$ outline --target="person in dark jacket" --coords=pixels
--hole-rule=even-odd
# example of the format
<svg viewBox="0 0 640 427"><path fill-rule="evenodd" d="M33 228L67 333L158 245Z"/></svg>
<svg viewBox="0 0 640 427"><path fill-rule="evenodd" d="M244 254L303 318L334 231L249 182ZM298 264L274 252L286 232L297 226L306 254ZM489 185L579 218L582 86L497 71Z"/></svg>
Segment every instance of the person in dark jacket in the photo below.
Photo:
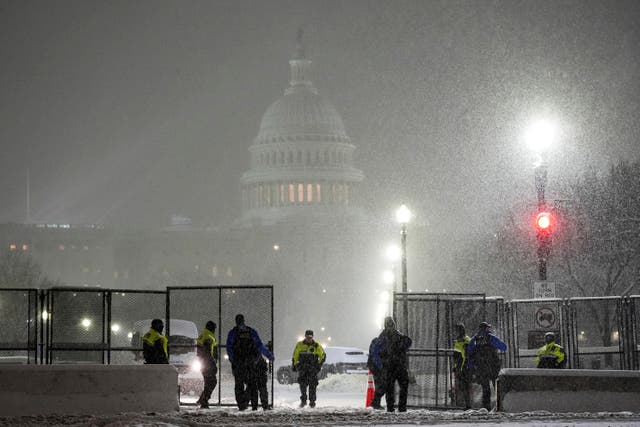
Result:
<svg viewBox="0 0 640 427"><path fill-rule="evenodd" d="M466 333L465 324L459 323L454 326L455 334L453 364L453 371L455 380L454 399L456 405L462 406L466 409L471 409L471 374L468 366L467 359L468 346L471 338Z"/></svg>
<svg viewBox="0 0 640 427"><path fill-rule="evenodd" d="M369 353L367 363L367 365L373 376L375 390L374 397L371 403L371 407L378 410L384 409L381 405L381 398L385 395L384 372L380 355L379 337L374 337L371 342L369 348Z"/></svg>
<svg viewBox="0 0 640 427"><path fill-rule="evenodd" d="M556 343L555 333L551 332L547 332L545 335L545 345L539 349L537 353L536 364L536 368L557 369L561 369L565 367L566 361L565 352L562 346Z"/></svg>
<svg viewBox="0 0 640 427"><path fill-rule="evenodd" d="M243 314L237 314L235 320L236 326L228 332L226 347L228 358L232 366L232 370L235 381L235 397L239 410L244 411L250 403L253 410L257 410L258 404L258 392L257 387L259 374L258 367L260 359L263 355L273 362L275 356L266 347L261 340L256 330L250 327L245 325L245 320Z"/></svg>
<svg viewBox="0 0 640 427"><path fill-rule="evenodd" d="M272 406L269 404L268 389L267 387L268 383L268 375L272 368L271 362L267 363L266 359L262 355L259 359L258 368L258 380L257 384L260 403L264 411L265 410L271 410ZM270 352L272 350L272 343L270 340L266 345Z"/></svg>
<svg viewBox="0 0 640 427"><path fill-rule="evenodd" d="M164 324L161 319L153 319L151 323L151 328L143 337L143 355L145 364L168 364L168 339L161 334L164 328Z"/></svg>
<svg viewBox="0 0 640 427"><path fill-rule="evenodd" d="M384 373L384 379L387 409L388 413L395 411L395 383L397 382L399 386L399 390L398 412L406 412L407 408L408 388L409 383L408 362L407 352L412 344L411 338L397 331L395 322L392 317L386 317L383 330L379 336L380 356Z"/></svg>
<svg viewBox="0 0 640 427"><path fill-rule="evenodd" d="M212 321L208 321L205 327L197 339L197 355L200 361L204 383L204 387L197 403L203 408L208 408L211 395L217 384L217 362L218 358L217 351L217 341L215 337L216 324Z"/></svg>
<svg viewBox="0 0 640 427"><path fill-rule="evenodd" d="M316 407L316 390L318 383L318 375L325 360L326 356L324 350L320 344L314 341L312 329L305 332L305 338L297 343L294 349L292 360L293 369L298 372L298 380L301 393L300 400L300 408L304 407L307 403L308 396L310 408Z"/></svg>
<svg viewBox="0 0 640 427"><path fill-rule="evenodd" d="M479 326L478 331L471 339L468 346L468 360L469 366L473 373L476 382L482 386L482 401L483 407L490 411L491 409L491 383L495 384L501 365L498 351L505 352L507 347L505 343L491 332L491 325L486 322L482 322Z"/></svg>

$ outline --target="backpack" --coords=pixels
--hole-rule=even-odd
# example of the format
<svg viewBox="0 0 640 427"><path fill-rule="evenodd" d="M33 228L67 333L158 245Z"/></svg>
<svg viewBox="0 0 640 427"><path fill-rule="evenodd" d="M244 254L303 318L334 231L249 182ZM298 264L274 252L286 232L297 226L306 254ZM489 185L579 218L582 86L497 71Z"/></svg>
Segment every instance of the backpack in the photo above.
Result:
<svg viewBox="0 0 640 427"><path fill-rule="evenodd" d="M259 354L257 346L251 335L252 330L249 327L237 328L237 339L233 346L233 353L234 359L238 362L248 361L258 356Z"/></svg>
<svg viewBox="0 0 640 427"><path fill-rule="evenodd" d="M486 379L493 380L497 379L501 366L501 361L496 348L491 343L491 337L487 334L479 334L474 337L476 347L475 351L471 357L475 369L473 374L481 381Z"/></svg>

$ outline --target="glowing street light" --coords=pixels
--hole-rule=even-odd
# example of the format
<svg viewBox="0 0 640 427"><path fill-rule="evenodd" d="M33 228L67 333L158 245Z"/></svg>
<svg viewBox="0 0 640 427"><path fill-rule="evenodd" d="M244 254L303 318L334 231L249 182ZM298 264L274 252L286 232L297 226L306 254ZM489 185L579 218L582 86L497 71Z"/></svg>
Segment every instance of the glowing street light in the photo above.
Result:
<svg viewBox="0 0 640 427"><path fill-rule="evenodd" d="M555 143L558 133L556 124L550 120L546 119L541 119L531 123L527 129L526 129L524 137L525 141L531 150L540 154L547 152L551 146Z"/></svg>

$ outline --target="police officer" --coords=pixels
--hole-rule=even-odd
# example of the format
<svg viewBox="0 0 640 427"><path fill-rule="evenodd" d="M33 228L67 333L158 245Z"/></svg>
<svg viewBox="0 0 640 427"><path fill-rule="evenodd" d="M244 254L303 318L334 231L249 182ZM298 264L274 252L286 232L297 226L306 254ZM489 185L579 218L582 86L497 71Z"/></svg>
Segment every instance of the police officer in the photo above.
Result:
<svg viewBox="0 0 640 427"><path fill-rule="evenodd" d="M555 341L555 335L552 331L545 334L545 345L539 349L537 353L536 364L536 368L559 369L564 368L566 363L565 352L562 346L558 345Z"/></svg>
<svg viewBox="0 0 640 427"><path fill-rule="evenodd" d="M495 384L501 365L501 361L497 351L506 351L507 345L499 338L491 333L491 325L486 322L481 322L479 326L478 331L471 339L467 348L468 352L467 356L469 365L475 376L475 381L482 386L482 401L483 407L490 411L491 409L491 383Z"/></svg>
<svg viewBox="0 0 640 427"><path fill-rule="evenodd" d="M396 324L392 317L386 317L384 323L384 328L378 338L378 343L380 350L380 356L384 373L384 379L387 408L387 412L393 412L395 408L395 384L397 380L400 389L398 407L398 412L406 412L407 408L407 403L409 379L407 351L412 346L412 339L396 330Z"/></svg>
<svg viewBox="0 0 640 427"><path fill-rule="evenodd" d="M454 344L453 369L455 380L455 405L464 405L465 409L471 409L471 374L467 362L467 352L470 338L466 333L465 327L463 323L459 323L454 326L455 338Z"/></svg>
<svg viewBox="0 0 640 427"><path fill-rule="evenodd" d="M238 408L242 411L248 408L250 402L253 410L257 410L258 404L258 381L259 373L258 368L259 360L263 355L271 361L275 359L271 351L263 344L256 330L246 325L243 314L237 314L235 320L236 326L230 330L227 337L226 346L228 358L232 366L232 370L235 381L235 396Z"/></svg>
<svg viewBox="0 0 640 427"><path fill-rule="evenodd" d="M168 341L166 337L162 335L164 325L161 319L153 319L151 323L151 328L143 337L143 355L145 364L168 364Z"/></svg>
<svg viewBox="0 0 640 427"><path fill-rule="evenodd" d="M301 392L300 401L300 408L304 407L307 403L308 396L310 408L316 407L316 390L318 383L318 375L325 360L326 356L324 350L320 344L314 341L312 329L305 332L305 338L297 343L294 349L292 360L293 369L298 372L298 380Z"/></svg>
<svg viewBox="0 0 640 427"><path fill-rule="evenodd" d="M199 399L196 403L202 408L209 408L209 400L213 391L217 384L217 362L218 358L217 351L217 341L215 337L216 325L212 320L207 322L205 327L197 339L197 355L201 364L201 370L204 382L204 387Z"/></svg>

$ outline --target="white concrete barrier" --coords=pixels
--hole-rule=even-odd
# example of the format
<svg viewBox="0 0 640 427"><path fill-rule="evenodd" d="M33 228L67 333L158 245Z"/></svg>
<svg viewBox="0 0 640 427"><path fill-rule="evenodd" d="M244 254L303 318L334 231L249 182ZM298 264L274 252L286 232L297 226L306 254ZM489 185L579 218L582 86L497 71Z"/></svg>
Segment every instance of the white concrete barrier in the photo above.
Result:
<svg viewBox="0 0 640 427"><path fill-rule="evenodd" d="M141 412L145 411L168 412L179 410L178 385L178 373L172 365L0 365L0 416L62 414L115 414L123 412Z"/></svg>
<svg viewBox="0 0 640 427"><path fill-rule="evenodd" d="M520 369L510 368L501 370L497 385L497 407L499 411L510 412L520 412L540 410L555 412L618 412L623 411L640 412L640 371L565 369Z"/></svg>

